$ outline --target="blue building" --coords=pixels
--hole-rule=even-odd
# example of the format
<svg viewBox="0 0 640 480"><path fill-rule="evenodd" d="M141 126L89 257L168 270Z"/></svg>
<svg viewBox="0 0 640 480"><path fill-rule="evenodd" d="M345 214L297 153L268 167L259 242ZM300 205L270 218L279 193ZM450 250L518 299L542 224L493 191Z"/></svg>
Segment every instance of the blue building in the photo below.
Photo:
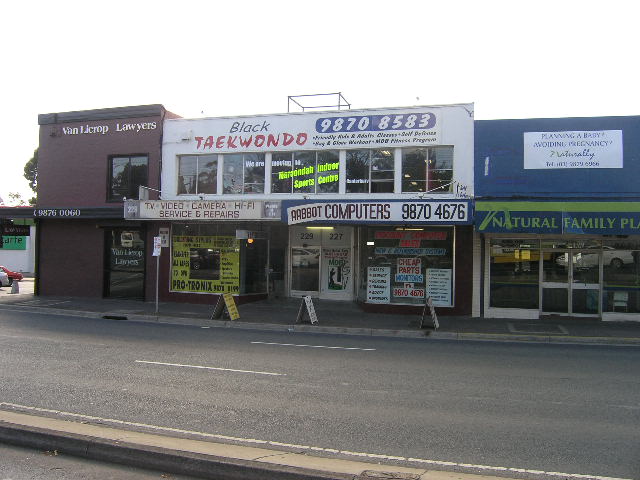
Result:
<svg viewBox="0 0 640 480"><path fill-rule="evenodd" d="M640 155L640 117L617 117L541 119L475 121L475 229L480 238L482 263L479 276L474 280L482 286L481 310L484 317L540 318L549 315L599 318L603 320L634 319L640 311Z"/></svg>

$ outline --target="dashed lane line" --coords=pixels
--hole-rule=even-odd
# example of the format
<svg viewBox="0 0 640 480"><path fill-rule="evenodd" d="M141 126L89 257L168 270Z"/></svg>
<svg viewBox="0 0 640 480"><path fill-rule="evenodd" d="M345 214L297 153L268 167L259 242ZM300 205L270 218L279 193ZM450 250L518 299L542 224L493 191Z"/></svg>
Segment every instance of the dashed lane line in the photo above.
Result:
<svg viewBox="0 0 640 480"><path fill-rule="evenodd" d="M257 371L234 369L218 367L213 367L198 365L194 365L171 363L151 361L139 360L135 360L136 363L156 365L178 367L200 369L218 371L222 371L238 373L257 374L261 375L278 376L286 376L286 374L282 373L267 372L261 371Z"/></svg>
<svg viewBox="0 0 640 480"><path fill-rule="evenodd" d="M348 347L334 346L316 345L296 344L286 343L266 342L256 341L252 341L251 344L257 344L279 346L304 347L309 348L331 349L336 350L347 350L356 351L354 350L363 351L375 351L375 348L370 348Z"/></svg>

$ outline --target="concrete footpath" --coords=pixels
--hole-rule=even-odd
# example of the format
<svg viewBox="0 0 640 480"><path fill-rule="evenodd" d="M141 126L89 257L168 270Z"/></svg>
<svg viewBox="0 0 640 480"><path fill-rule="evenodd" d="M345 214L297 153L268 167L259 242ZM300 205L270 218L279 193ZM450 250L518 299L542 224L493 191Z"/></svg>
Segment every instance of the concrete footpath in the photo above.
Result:
<svg viewBox="0 0 640 480"><path fill-rule="evenodd" d="M339 302L314 299L313 304L319 321L312 326L306 314L302 323L296 323L302 299L273 299L239 305L240 320L211 320L214 305L170 303L160 302L156 310L156 303L130 300L39 296L33 296L33 279L25 279L19 285L19 293L11 294L11 287L0 288L0 309L107 319L228 328L317 333L419 338L431 340L476 340L524 342L626 345L640 345L640 314L635 321L602 321L595 319L558 317L530 320L502 318L494 319L463 317L438 316L439 328L420 328L420 315L366 313L354 302ZM425 326L431 325L430 318L427 314Z"/></svg>

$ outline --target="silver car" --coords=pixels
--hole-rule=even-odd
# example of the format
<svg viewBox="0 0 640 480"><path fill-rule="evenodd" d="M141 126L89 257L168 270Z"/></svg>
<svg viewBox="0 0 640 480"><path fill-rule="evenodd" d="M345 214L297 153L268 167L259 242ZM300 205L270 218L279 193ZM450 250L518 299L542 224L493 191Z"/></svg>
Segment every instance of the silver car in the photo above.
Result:
<svg viewBox="0 0 640 480"><path fill-rule="evenodd" d="M0 270L0 286L9 286L10 284L10 282L8 276L5 272Z"/></svg>

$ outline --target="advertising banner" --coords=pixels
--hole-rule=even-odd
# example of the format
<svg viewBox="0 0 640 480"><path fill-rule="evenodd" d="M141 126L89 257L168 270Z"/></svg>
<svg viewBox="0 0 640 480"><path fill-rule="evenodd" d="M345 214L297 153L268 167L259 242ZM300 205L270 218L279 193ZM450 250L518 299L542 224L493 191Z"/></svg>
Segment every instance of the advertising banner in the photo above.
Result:
<svg viewBox="0 0 640 480"><path fill-rule="evenodd" d="M1 236L2 244L1 248L8 250L26 250L27 241L27 237L13 236Z"/></svg>
<svg viewBox="0 0 640 480"><path fill-rule="evenodd" d="M351 250L348 248L324 248L322 252L324 268L327 270L326 275L327 283L326 288L333 291L340 290L346 290L350 288L351 272Z"/></svg>
<svg viewBox="0 0 640 480"><path fill-rule="evenodd" d="M368 267L367 272L367 302L372 303L390 303L390 267Z"/></svg>
<svg viewBox="0 0 640 480"><path fill-rule="evenodd" d="M452 306L452 269L446 269L428 268L426 271L427 280L426 284L427 288L427 296L431 298L434 306Z"/></svg>
<svg viewBox="0 0 640 480"><path fill-rule="evenodd" d="M261 201L185 200L166 201L158 200L136 201L125 201L124 209L125 213L125 219L158 220L263 220L280 220L281 216L280 201Z"/></svg>
<svg viewBox="0 0 640 480"><path fill-rule="evenodd" d="M170 291L175 292L206 293L239 293L240 278L239 271L239 241L233 236L174 236L172 244L172 259Z"/></svg>
<svg viewBox="0 0 640 480"><path fill-rule="evenodd" d="M359 224L396 224L400 223L423 224L471 224L470 201L466 200L426 200L422 201L382 200L369 200L365 201L339 202L283 201L283 220L290 225L313 222L321 222Z"/></svg>
<svg viewBox="0 0 640 480"><path fill-rule="evenodd" d="M574 131L552 132L524 132L524 169L560 169L583 168L595 169L600 168L623 168L623 153L622 130L605 130L601 131Z"/></svg>
<svg viewBox="0 0 640 480"><path fill-rule="evenodd" d="M246 151L255 152L357 148L398 147L410 145L430 146L441 143L441 126L443 113L447 107L411 107L395 109L292 114L248 117L215 118L192 120L187 123L183 121L166 121L165 136L169 141L188 140L191 153L234 153Z"/></svg>
<svg viewBox="0 0 640 480"><path fill-rule="evenodd" d="M475 210L476 226L477 231L487 233L524 233L557 234L569 233L576 234L590 234L617 235L640 234L640 202L476 202Z"/></svg>

